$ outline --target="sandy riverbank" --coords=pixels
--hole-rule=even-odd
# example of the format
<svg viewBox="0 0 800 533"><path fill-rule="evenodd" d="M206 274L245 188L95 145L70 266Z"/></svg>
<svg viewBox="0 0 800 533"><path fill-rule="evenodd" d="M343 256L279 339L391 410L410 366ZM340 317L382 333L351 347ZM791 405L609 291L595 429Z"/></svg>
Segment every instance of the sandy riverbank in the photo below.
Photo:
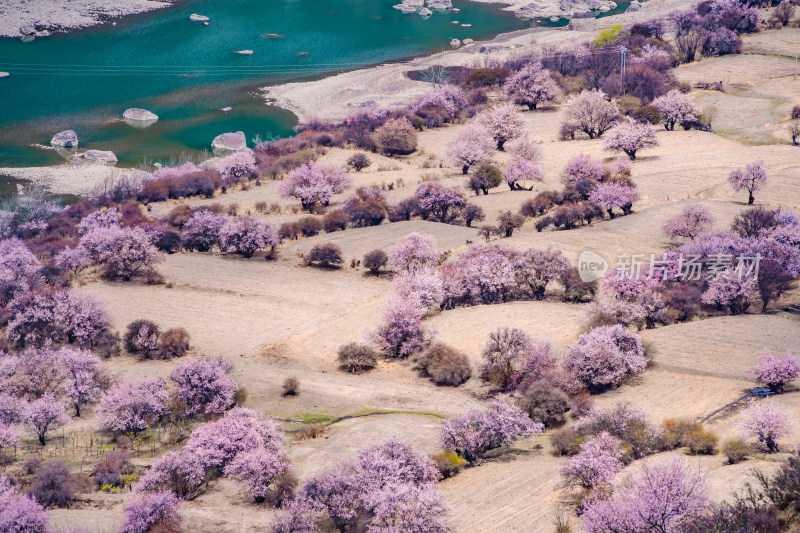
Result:
<svg viewBox="0 0 800 533"><path fill-rule="evenodd" d="M0 176L6 176L17 179L26 180L45 187L54 194L64 194L87 195L98 187L111 180L116 179L127 173L139 173L138 169L127 169L101 164L72 162L59 165L39 167L0 168Z"/></svg>
<svg viewBox="0 0 800 533"><path fill-rule="evenodd" d="M109 18L142 13L170 6L174 0L0 0L0 37L22 37L21 27L36 26L59 31L94 26L102 23Z"/></svg>
<svg viewBox="0 0 800 533"><path fill-rule="evenodd" d="M573 44L593 39L599 29L618 24L629 24L667 14L678 9L688 8L692 3L688 0L650 0L642 5L642 10L599 19L577 19L572 21L571 30L539 27L507 34L502 34L487 42L478 42L461 48L407 61L381 65L370 68L346 72L313 81L289 83L263 88L263 94L269 103L292 111L302 120L316 117L333 120L342 120L357 108L373 103L382 107L400 107L407 104L431 87L428 83L410 80L405 73L410 70L423 70L433 65L476 67L512 56L534 53L545 47ZM486 2L490 0L472 0Z"/></svg>

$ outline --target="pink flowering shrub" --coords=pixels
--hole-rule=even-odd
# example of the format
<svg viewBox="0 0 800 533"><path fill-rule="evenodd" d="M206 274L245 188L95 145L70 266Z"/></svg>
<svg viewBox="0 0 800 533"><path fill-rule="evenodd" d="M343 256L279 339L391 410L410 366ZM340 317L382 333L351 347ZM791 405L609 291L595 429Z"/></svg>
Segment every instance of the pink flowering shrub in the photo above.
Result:
<svg viewBox="0 0 800 533"><path fill-rule="evenodd" d="M158 180L162 180L178 178L183 178L189 175L201 172L203 169L190 161L174 167L163 166L156 169L153 173L153 179Z"/></svg>
<svg viewBox="0 0 800 533"><path fill-rule="evenodd" d="M0 477L0 531L11 533L49 533L49 516L42 506L33 499L21 493L13 486L6 477Z"/></svg>
<svg viewBox="0 0 800 533"><path fill-rule="evenodd" d="M676 123L685 124L693 122L697 120L701 113L700 107L696 106L690 96L674 89L652 101L651 105L657 108L661 114L664 125L667 130L673 130Z"/></svg>
<svg viewBox="0 0 800 533"><path fill-rule="evenodd" d="M247 179L255 175L256 169L256 162L254 152L248 148L244 150L235 152L222 157L214 157L207 160L201 165L203 169L216 171L225 178L227 183L232 183L240 180Z"/></svg>
<svg viewBox="0 0 800 533"><path fill-rule="evenodd" d="M157 526L166 527L165 531L181 531L184 526L182 517L179 512L180 501L171 491L161 491L142 495L129 502L125 509L123 520L118 529L118 533L147 533Z"/></svg>
<svg viewBox="0 0 800 533"><path fill-rule="evenodd" d="M521 113L510 103L506 103L485 110L476 115L475 122L485 127L495 140L498 150L503 151L505 143L520 136L523 130L524 121Z"/></svg>
<svg viewBox="0 0 800 533"><path fill-rule="evenodd" d="M416 102L409 106L409 112L416 114L420 112L424 112L426 108L439 107L445 110L451 119L468 105L463 92L459 87L452 85L442 85L431 90L422 95Z"/></svg>
<svg viewBox="0 0 800 533"><path fill-rule="evenodd" d="M0 451L3 448L18 446L19 442L16 425L4 422L0 419ZM0 457L2 457L1 452Z"/></svg>
<svg viewBox="0 0 800 533"><path fill-rule="evenodd" d="M553 79L548 70L543 68L541 63L535 62L527 65L507 79L504 85L504 89L507 96L512 99L514 103L528 106L530 110L536 109L539 104L556 102L564 92Z"/></svg>
<svg viewBox="0 0 800 533"><path fill-rule="evenodd" d="M647 148L658 146L659 144L655 136L655 127L648 123L644 123L632 120L627 120L618 123L610 129L603 145L603 150L612 151L621 151L628 155L631 160L635 160L638 151Z"/></svg>
<svg viewBox="0 0 800 533"><path fill-rule="evenodd" d="M30 347L17 354L3 355L0 365L0 391L20 400L28 400L40 398L46 394L61 395L66 377L64 366L56 351L47 346L42 348ZM9 415L22 407L15 400L6 408ZM8 421L19 421L12 417Z"/></svg>
<svg viewBox="0 0 800 533"><path fill-rule="evenodd" d="M653 531L664 533L679 533L684 522L703 513L710 504L707 481L700 471L687 465L683 459L676 458L667 463L644 463L641 470L633 478L630 485L619 489L604 499L602 494L595 494L584 502L583 525L586 533L595 533Z"/></svg>
<svg viewBox="0 0 800 533"><path fill-rule="evenodd" d="M437 248L435 239L430 235L413 232L406 235L400 242L390 249L387 266L396 272L409 271L424 268L434 267L438 264L441 254Z"/></svg>
<svg viewBox="0 0 800 533"><path fill-rule="evenodd" d="M589 196L590 200L594 202L608 212L610 218L614 219L615 215L613 209L616 208L622 209L623 215L631 214L633 203L639 199L638 191L635 185L630 186L620 182L599 183Z"/></svg>
<svg viewBox="0 0 800 533"><path fill-rule="evenodd" d="M101 209L92 212L81 219L76 228L79 235L84 235L95 229L106 229L120 225L122 217L121 213L115 208Z"/></svg>
<svg viewBox="0 0 800 533"><path fill-rule="evenodd" d="M518 438L541 433L544 428L543 424L532 421L524 411L501 400L497 399L492 402L491 410L485 411L470 411L460 416L451 417L446 420L441 437L442 446L447 450L455 452L472 464L479 463L488 451L512 442Z"/></svg>
<svg viewBox="0 0 800 533"><path fill-rule="evenodd" d="M605 93L596 89L590 91L584 90L578 95L570 96L561 111L561 119L562 127L566 127L574 131L582 131L591 139L600 137L613 126L618 119L620 114L618 106L615 102L609 101Z"/></svg>
<svg viewBox="0 0 800 533"><path fill-rule="evenodd" d="M536 162L542 160L542 152L541 143L531 139L528 135L524 134L507 143L505 147L507 152L513 157L521 157L532 162Z"/></svg>
<svg viewBox="0 0 800 533"><path fill-rule="evenodd" d="M57 429L68 423L70 419L65 413L64 405L56 399L54 393L47 393L41 397L30 402L24 409L25 422L37 436L41 445L45 447L47 433L52 430Z"/></svg>
<svg viewBox="0 0 800 533"><path fill-rule="evenodd" d="M47 342L60 343L73 343L85 347L93 347L97 341L108 335L111 325L110 314L96 295L85 295L73 290L61 290L53 292L33 292L20 295L9 304L8 309L11 316L8 323L7 335L10 340L20 345L41 345Z"/></svg>
<svg viewBox="0 0 800 533"><path fill-rule="evenodd" d="M286 495L277 494L276 482L283 476L292 475L292 467L282 452L277 452L264 447L260 447L255 449L241 452L234 457L224 470L225 475L245 485L246 493L258 503L268 500L281 505Z"/></svg>
<svg viewBox="0 0 800 533"><path fill-rule="evenodd" d="M493 137L486 127L476 122L471 122L460 129L456 136L446 145L446 152L449 159L458 166L461 166L463 174L467 174L470 167L488 160L493 153L496 145Z"/></svg>
<svg viewBox="0 0 800 533"><path fill-rule="evenodd" d="M668 220L662 227L664 234L673 239L678 237L682 237L694 240L697 236L710 230L714 223L714 218L708 209L704 206L700 204L691 204L684 209L679 215Z"/></svg>
<svg viewBox="0 0 800 533"><path fill-rule="evenodd" d="M430 339L431 333L421 323L427 311L414 299L405 299L395 295L390 295L384 314L384 324L372 333L371 337L374 344L391 358L405 358L416 352L422 351Z"/></svg>
<svg viewBox="0 0 800 533"><path fill-rule="evenodd" d="M265 248L269 246L273 248L281 243L274 225L264 223L252 217L244 217L228 219L219 231L219 238L220 246L223 251L233 249L245 258L251 258L257 250Z"/></svg>
<svg viewBox="0 0 800 533"><path fill-rule="evenodd" d="M416 191L414 197L417 201L424 219L430 218L437 222L450 223L458 216L461 210L466 204L464 197L464 190L459 186L447 187L437 182L423 182Z"/></svg>
<svg viewBox="0 0 800 533"><path fill-rule="evenodd" d="M749 193L748 201L748 205L754 204L754 192L763 188L767 182L767 175L763 162L757 161L747 165L744 169L739 168L732 171L728 176L728 180L735 193L745 189Z"/></svg>
<svg viewBox="0 0 800 533"><path fill-rule="evenodd" d="M783 357L774 356L768 348L764 348L760 354L761 358L758 364L749 369L749 374L758 381L765 384L773 391L779 394L783 392L786 384L796 379L800 374L800 357L793 356L790 350L787 350Z"/></svg>
<svg viewBox="0 0 800 533"><path fill-rule="evenodd" d="M590 489L596 486L610 483L616 475L624 466L622 459L625 453L621 440L604 431L597 435L589 438L581 444L577 454L568 458L559 468L560 472L567 486L578 486L586 489Z"/></svg>
<svg viewBox="0 0 800 533"><path fill-rule="evenodd" d="M542 182L544 177L540 167L531 161L521 156L512 156L506 167L502 171L503 178L506 182L511 190L528 190L521 183L531 181Z"/></svg>
<svg viewBox="0 0 800 533"><path fill-rule="evenodd" d="M172 370L169 377L176 387L176 396L187 405L186 416L190 416L200 413L208 415L222 413L232 406L234 402L234 396L239 387L236 382L229 374L233 367L220 358L203 358L194 360L187 360L180 363Z"/></svg>
<svg viewBox="0 0 800 533"><path fill-rule="evenodd" d="M165 387L165 383L159 378L145 378L134 384L122 382L112 387L102 395L100 402L96 409L97 420L101 429L119 433L137 433L159 422L168 412L167 404L169 399L169 395Z"/></svg>
<svg viewBox="0 0 800 533"><path fill-rule="evenodd" d="M512 328L502 328L490 334L488 342L481 354L483 362L480 372L482 379L492 383L507 392L515 390L526 380L536 381L546 379L555 364L554 349L551 343L546 340L538 340L534 341L520 329Z"/></svg>
<svg viewBox="0 0 800 533"><path fill-rule="evenodd" d="M196 250L200 252L206 252L216 245L220 245L220 231L227 221L228 217L222 214L214 214L209 210L203 209L193 213L187 222L184 224L181 236L183 247L189 250Z"/></svg>
<svg viewBox="0 0 800 533"><path fill-rule="evenodd" d="M40 274L41 263L22 241L18 238L0 239L0 307L4 307L18 294L24 293L35 289L42 284L43 280Z"/></svg>
<svg viewBox="0 0 800 533"><path fill-rule="evenodd" d="M739 429L745 437L754 438L766 446L770 453L775 453L779 451L778 440L792 434L795 428L795 423L791 414L776 401L771 399L767 399L752 404L742 412Z"/></svg>
<svg viewBox="0 0 800 533"><path fill-rule="evenodd" d="M324 206L328 205L332 196L343 192L352 186L352 178L345 168L319 164L311 161L293 170L281 184L279 190L281 197L286 198L294 197L300 201L304 209L311 211L315 205L320 204Z"/></svg>
<svg viewBox="0 0 800 533"><path fill-rule="evenodd" d="M301 487L299 502L290 507L290 515L294 515L293 522L300 522L301 516L316 513L327 515L339 531L356 531L360 525L367 531L423 531L433 533L444 533L449 530L445 522L446 507L435 485L439 473L432 460L409 445L393 439L382 444L367 446L361 450L356 458L348 460L332 471L312 478Z"/></svg>
<svg viewBox="0 0 800 533"><path fill-rule="evenodd" d="M591 391L601 391L619 385L625 376L641 373L648 366L639 337L619 325L597 327L579 336L577 343L568 350L564 367Z"/></svg>

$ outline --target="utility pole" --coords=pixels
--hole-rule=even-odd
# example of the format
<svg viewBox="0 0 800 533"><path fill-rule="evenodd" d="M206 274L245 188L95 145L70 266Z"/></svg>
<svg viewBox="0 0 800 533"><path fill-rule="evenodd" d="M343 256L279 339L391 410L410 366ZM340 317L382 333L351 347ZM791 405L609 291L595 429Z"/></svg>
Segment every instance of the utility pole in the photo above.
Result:
<svg viewBox="0 0 800 533"><path fill-rule="evenodd" d="M620 59L621 63L620 67L621 73L621 83L622 93L625 94L625 82L626 60L626 54L628 50L625 46L620 46L620 51L621 55Z"/></svg>

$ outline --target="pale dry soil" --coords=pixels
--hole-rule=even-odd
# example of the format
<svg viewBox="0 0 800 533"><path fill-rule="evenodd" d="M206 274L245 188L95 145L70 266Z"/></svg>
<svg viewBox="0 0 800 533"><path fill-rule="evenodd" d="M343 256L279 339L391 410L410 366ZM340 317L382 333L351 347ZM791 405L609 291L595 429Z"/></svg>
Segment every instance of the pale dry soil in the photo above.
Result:
<svg viewBox="0 0 800 533"><path fill-rule="evenodd" d="M264 261L263 254L247 260L228 254L181 253L168 256L158 268L168 284L110 283L87 276L81 290L98 294L109 307L119 331L136 318L154 319L162 328L183 326L192 334L193 354L221 355L233 365L234 376L248 392L246 405L278 417L286 431L295 430L310 413L328 420L355 415L329 425L321 438L303 441L288 439L287 450L302 480L331 468L365 445L398 436L428 453L436 453L443 417L486 406L488 388L475 377L459 388L436 387L416 373L410 363L381 361L377 369L364 375L347 375L337 370L336 349L347 342L362 342L380 323L391 276L372 277L349 263L375 247L387 250L412 230L433 235L440 250L455 255L480 238L476 229L416 220L303 238L280 247L276 260ZM745 195L734 195L725 179L731 169L761 158L770 175L767 187L756 194L756 205L800 210L800 150L768 137L776 130L762 127L766 111L755 110L730 123L735 135L659 130L660 146L642 152L631 173L642 195L632 214L573 230L536 232L531 220L502 243L519 248L557 246L574 258L583 250L593 250L613 262L620 253L660 254L670 244L660 231L661 225L688 205L701 202L715 215L715 229L726 229L737 214L747 208ZM758 303L744 316L712 317L641 332L653 361L644 373L595 399L600 408L626 401L647 412L653 423L674 417L703 418L755 386L746 373L762 348L800 353L800 317L779 310L782 304L799 301L795 290L765 315L756 314ZM451 509L449 519L454 531L518 531L550 533L557 508L574 501L574 496L561 489L558 467L562 460L550 454L549 433L526 441L439 484ZM550 337L562 354L581 333L582 305L560 303L556 287L545 301L479 306L433 313L426 321L441 340L467 353L476 376L487 334L501 326L520 327L534 337ZM716 124L752 100L777 100L781 111L798 96L790 76L773 77L770 69L784 69L783 58L762 55L718 58L678 69L678 77L688 80L725 79L721 69L728 69L732 80L745 79L754 85L722 93L693 92L696 99L718 98ZM446 159L443 149L463 125L422 132L419 153L394 161L369 153L374 165L355 176L356 185L383 185L391 203L410 196L423 179L439 179L446 185L464 184L464 177ZM557 141L558 113L553 109L525 113L525 132L542 142L544 181L527 193L500 188L468 200L482 206L491 224L502 210L515 210L539 192L560 187L560 171L569 158L580 153L610 159L600 140ZM206 494L185 505L191 531L266 532L274 511L249 503L233 483L215 480ZM238 204L240 213L254 210L256 202L278 203L277 213L259 217L277 224L304 216L297 202L278 198L278 182L269 182L209 199L171 201L152 205L148 215L159 218L178 205ZM739 465L727 466L722 455L686 458L707 470L714 498L723 500L749 480L750 468L772 469L783 456L758 455ZM53 512L55 525L81 524L99 532L113 532L129 494L92 496L72 509ZM140 361L124 356L107 362L111 370L127 381L150 375L167 376L176 362ZM342 249L347 265L334 271L303 266L300 256L313 245L332 241ZM742 403L711 418L707 426L723 438L736 436ZM792 387L776 400L800 416L800 391ZM300 379L300 396L282 397L282 382L287 376ZM354 150L331 149L321 161L341 165ZM89 412L85 418L70 425L64 432L90 432L94 420ZM764 74L746 74L748 61L764 61ZM800 444L800 431L783 442L784 451ZM770 31L747 43L768 48ZM758 134L767 143L737 142ZM620 474L620 480L641 466L635 463ZM137 461L146 465L154 458L145 452ZM346 195L336 195L330 208L335 208ZM495 160L502 165L507 155L498 153ZM668 453L650 459L665 460Z"/></svg>

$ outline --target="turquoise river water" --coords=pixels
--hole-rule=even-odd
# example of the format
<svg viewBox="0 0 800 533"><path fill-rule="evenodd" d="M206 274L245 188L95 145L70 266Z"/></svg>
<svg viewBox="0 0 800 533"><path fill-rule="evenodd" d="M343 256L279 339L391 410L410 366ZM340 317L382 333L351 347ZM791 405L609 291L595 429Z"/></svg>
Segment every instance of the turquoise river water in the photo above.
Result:
<svg viewBox="0 0 800 533"><path fill-rule="evenodd" d="M12 76L0 79L0 167L54 164L62 160L53 150L44 150L34 145L47 145L54 132L73 128L78 134L81 147L115 151L122 166L133 166L145 160L164 160L184 152L208 149L214 136L227 131L244 131L248 138L289 135L296 119L291 113L266 105L257 89L266 85L360 67L448 48L450 39L481 38L526 27L530 24L493 5L454 1L461 13L435 14L426 20L415 14L405 15L393 9L391 0L179 0L174 6L97 27L25 42L18 39L0 39L0 71L9 71ZM147 129L132 128L121 120L121 113L128 107L141 107L158 114L161 120ZM208 26L188 20L192 12L208 16L212 20ZM235 55L234 50L253 49L253 55ZM453 24L453 20L472 25L468 28ZM267 34L283 34L285 38L271 38ZM227 114L219 109L233 107Z"/></svg>

